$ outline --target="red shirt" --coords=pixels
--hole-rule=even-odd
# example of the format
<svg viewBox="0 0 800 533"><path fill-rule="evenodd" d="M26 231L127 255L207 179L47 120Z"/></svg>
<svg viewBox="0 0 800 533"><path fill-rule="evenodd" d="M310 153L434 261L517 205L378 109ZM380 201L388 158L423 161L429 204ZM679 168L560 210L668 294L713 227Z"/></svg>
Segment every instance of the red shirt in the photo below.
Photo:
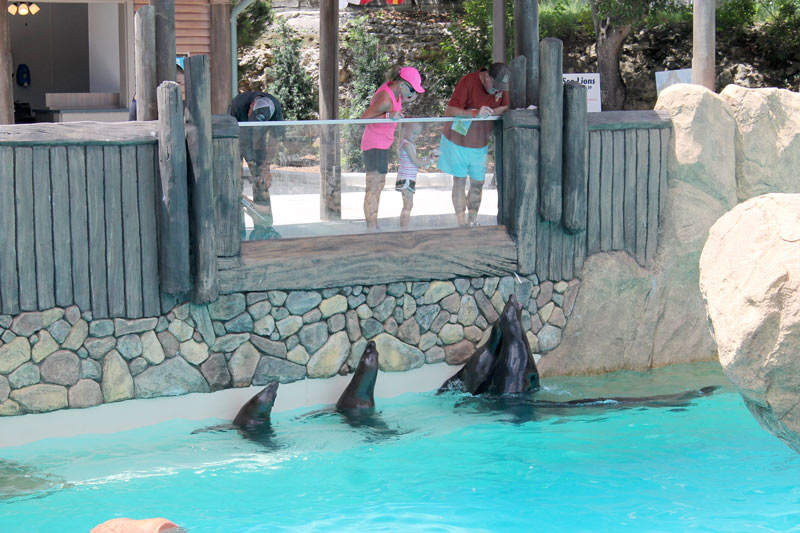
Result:
<svg viewBox="0 0 800 533"><path fill-rule="evenodd" d="M485 72L486 68L480 71L471 73L461 78L456 85L448 106L464 109L474 109L478 110L483 106L496 108L509 105L508 91L503 91L500 100L494 95L487 93L480 78L480 72ZM443 132L444 136L453 143L463 147L476 148L482 148L488 145L489 136L493 129L493 121L476 121L470 123L466 136L451 130L451 123L446 123Z"/></svg>

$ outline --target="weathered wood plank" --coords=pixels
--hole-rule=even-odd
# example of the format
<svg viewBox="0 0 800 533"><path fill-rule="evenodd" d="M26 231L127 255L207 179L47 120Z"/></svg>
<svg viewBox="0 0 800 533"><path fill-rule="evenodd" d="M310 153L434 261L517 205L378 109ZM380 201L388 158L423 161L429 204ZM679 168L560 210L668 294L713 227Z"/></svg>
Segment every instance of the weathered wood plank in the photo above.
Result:
<svg viewBox="0 0 800 533"><path fill-rule="evenodd" d="M106 253L109 315L113 317L125 317L125 284L124 239L122 223L122 201L120 147L107 146L103 148L104 163L105 210L106 226Z"/></svg>
<svg viewBox="0 0 800 533"><path fill-rule="evenodd" d="M538 253L537 247L538 217L537 207L538 203L539 131L531 129L516 129L514 135L514 142L511 153L512 161L508 167L514 167L513 176L514 182L510 187L509 191L504 192L511 212L513 234L516 239L518 251L517 268L519 272L526 275L533 273L536 269Z"/></svg>
<svg viewBox="0 0 800 533"><path fill-rule="evenodd" d="M590 131L663 128L667 128L671 127L671 118L668 112L659 110L659 111L644 110L640 111L610 111L599 113L590 113L588 127Z"/></svg>
<svg viewBox="0 0 800 533"><path fill-rule="evenodd" d="M71 122L69 123L43 123L0 126L0 145L18 145L23 146L46 145L58 146L81 145L99 145L148 144L155 143L158 138L158 122L132 122L110 123L82 122Z"/></svg>
<svg viewBox="0 0 800 533"><path fill-rule="evenodd" d="M574 266L576 250L576 243L579 238L577 234L571 234L565 232L563 236L561 279L566 280L570 280L574 278ZM581 234L585 234L585 232L581 232Z"/></svg>
<svg viewBox="0 0 800 533"><path fill-rule="evenodd" d="M15 176L17 265L19 284L19 294L20 310L25 311L37 310L37 298L35 250L33 177L33 153L32 148L21 147L15 149L15 160L14 164Z"/></svg>
<svg viewBox="0 0 800 533"><path fill-rule="evenodd" d="M158 89L158 99L160 123L159 154L160 187L157 192L160 199L158 213L159 251L161 291L171 294L187 293L191 289L189 254L189 224L187 178L187 162L183 106L180 87L177 83L168 81L162 83Z"/></svg>
<svg viewBox="0 0 800 533"><path fill-rule="evenodd" d="M214 161L213 159L215 214L217 229L217 255L223 257L230 257L239 255L241 247L240 224L242 213L241 202L242 186L240 154L238 138L213 139Z"/></svg>
<svg viewBox="0 0 800 533"><path fill-rule="evenodd" d="M156 80L158 85L164 81L175 81L177 68L175 60L176 52L175 0L150 0L150 4L154 9L155 31L155 52Z"/></svg>
<svg viewBox="0 0 800 533"><path fill-rule="evenodd" d="M10 147L0 147L0 286L2 290L2 305L0 309L3 314L18 314L20 310L19 303L19 282L17 274L17 257L15 207L14 149Z"/></svg>
<svg viewBox="0 0 800 533"><path fill-rule="evenodd" d="M540 280L550 279L550 271L549 267L550 257L550 241L551 223L537 219L536 244L536 274Z"/></svg>
<svg viewBox="0 0 800 533"><path fill-rule="evenodd" d="M540 126L540 119L538 109L531 110L525 109L512 109L504 113L502 120L504 129L515 128L534 128L538 129Z"/></svg>
<svg viewBox="0 0 800 533"><path fill-rule="evenodd" d="M134 54L136 89L136 117L137 121L157 120L158 114L156 91L157 87L156 76L156 63L153 59L156 53L155 14L155 7L147 5L137 9L134 18Z"/></svg>
<svg viewBox="0 0 800 533"><path fill-rule="evenodd" d="M53 246L55 277L55 297L56 305L66 307L74 303L72 278L71 238L70 227L70 198L67 154L66 147L61 146L52 148L50 152L52 195L53 236Z"/></svg>
<svg viewBox="0 0 800 533"><path fill-rule="evenodd" d="M550 230L549 269L549 279L556 281L560 281L562 277L563 248L564 232L562 228L559 224L551 224Z"/></svg>
<svg viewBox="0 0 800 533"><path fill-rule="evenodd" d="M216 114L212 116L212 135L213 139L234 138L239 139L239 126L235 118L228 114Z"/></svg>
<svg viewBox="0 0 800 533"><path fill-rule="evenodd" d="M198 304L209 303L218 298L216 226L214 209L212 125L211 113L210 76L208 56L198 55L186 59L186 85L187 105L185 111L187 144L189 168L188 181L189 195L191 199L191 216L190 234L193 288L193 301Z"/></svg>
<svg viewBox="0 0 800 533"><path fill-rule="evenodd" d="M120 153L121 173L121 188L123 243L125 312L126 318L139 318L143 316L142 269L142 257L139 212L139 186L137 178L137 148L133 146L123 146Z"/></svg>
<svg viewBox="0 0 800 533"><path fill-rule="evenodd" d="M527 61L525 56L520 55L513 58L510 65L511 73L511 81L509 95L509 104L511 109L521 109L526 107L525 103L526 95L526 67Z"/></svg>
<svg viewBox="0 0 800 533"><path fill-rule="evenodd" d="M514 217L513 200L515 188L516 172L517 163L516 158L516 143L517 129L511 129L503 128L503 148L502 155L505 170L501 179L497 180L498 209L497 224L505 225L512 235L516 235L516 231Z"/></svg>
<svg viewBox="0 0 800 533"><path fill-rule="evenodd" d="M503 194L502 189L504 182L505 165L504 156L504 131L501 120L493 123L493 129L492 133L494 142L494 151L492 155L495 164L494 179L495 186L497 187L498 207L497 224L500 224L499 220L502 218L501 208L499 200Z"/></svg>
<svg viewBox="0 0 800 533"><path fill-rule="evenodd" d="M154 145L137 146L137 168L138 174L139 212L141 243L142 287L143 297L143 314L148 317L160 315L158 256L158 239L156 217L156 209L157 201L156 194L157 172L156 168L157 160L156 149Z"/></svg>
<svg viewBox="0 0 800 533"><path fill-rule="evenodd" d="M91 308L94 319L109 317L108 306L108 295L107 280L105 218L103 146L87 146L86 151L86 178L89 246L89 261Z"/></svg>
<svg viewBox="0 0 800 533"><path fill-rule="evenodd" d="M663 221L666 200L667 198L669 159L672 129L662 129L660 132L661 162L659 184L659 220Z"/></svg>
<svg viewBox="0 0 800 533"><path fill-rule="evenodd" d="M448 279L461 276L488 276L507 275L515 270L517 260L514 242L503 226L482 227L406 232L393 232L391 241L384 234L344 235L331 239L327 237L243 242L242 247L243 267L219 271L220 287L222 293L275 289L304 289L333 287L357 284L370 284L417 280Z"/></svg>
<svg viewBox="0 0 800 533"><path fill-rule="evenodd" d="M542 40L539 47L540 57L540 103L539 110L541 122L540 130L541 134L539 152L540 165L539 182L539 214L546 221L560 223L562 211L563 120L563 68L562 64L563 44L559 39L549 37Z"/></svg>
<svg viewBox="0 0 800 533"><path fill-rule="evenodd" d="M647 214L647 191L649 156L649 137L648 130L641 129L637 131L637 158L636 193L636 243L635 260L642 266L646 266L646 260Z"/></svg>
<svg viewBox="0 0 800 533"><path fill-rule="evenodd" d="M610 251L612 247L613 226L612 213L613 167L613 137L611 131L600 131L601 141L600 209L600 247L602 251Z"/></svg>
<svg viewBox="0 0 800 533"><path fill-rule="evenodd" d="M637 138L635 130L624 130L625 147L624 190L624 201L623 213L624 225L624 249L631 257L635 257L636 243L636 190L637 156Z"/></svg>
<svg viewBox="0 0 800 533"><path fill-rule="evenodd" d="M591 254L600 250L600 237L601 233L600 222L600 184L601 162L601 136L600 132L593 132L589 134L589 151L588 172L587 195L587 254Z"/></svg>
<svg viewBox="0 0 800 533"><path fill-rule="evenodd" d="M612 131L613 143L612 186L612 250L624 250L624 204L625 182L625 135L623 131Z"/></svg>
<svg viewBox="0 0 800 533"><path fill-rule="evenodd" d="M538 0L519 0L514 2L515 40L515 55L527 57L526 70L526 105L538 105L539 99L539 83L540 79L539 72L539 29Z"/></svg>
<svg viewBox="0 0 800 533"><path fill-rule="evenodd" d="M646 265L651 265L656 253L659 229L659 182L662 162L661 159L660 134L658 130L652 129L649 132L649 161L647 195L647 203L648 207L647 216L647 240L645 254Z"/></svg>
<svg viewBox="0 0 800 533"><path fill-rule="evenodd" d="M90 310L91 304L89 253L88 215L86 173L86 148L78 146L68 146L67 150L68 168L69 177L70 227L72 248L71 253L71 259L74 303L83 311Z"/></svg>
<svg viewBox="0 0 800 533"><path fill-rule="evenodd" d="M50 178L50 167L49 148L38 146L33 148L34 228L35 234L34 239L35 245L37 298L39 309L48 309L55 306L55 278L53 256L52 201Z"/></svg>
<svg viewBox="0 0 800 533"><path fill-rule="evenodd" d="M588 143L586 87L573 82L569 82L564 85L564 122L563 155L563 225L570 233L586 230L586 211L587 207L586 190L584 186L584 180L586 164L586 148Z"/></svg>

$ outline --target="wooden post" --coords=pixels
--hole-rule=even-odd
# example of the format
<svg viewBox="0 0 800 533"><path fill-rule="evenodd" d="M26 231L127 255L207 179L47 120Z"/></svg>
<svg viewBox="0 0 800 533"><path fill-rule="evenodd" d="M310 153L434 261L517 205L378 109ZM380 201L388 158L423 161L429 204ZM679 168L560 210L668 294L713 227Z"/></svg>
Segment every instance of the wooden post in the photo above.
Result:
<svg viewBox="0 0 800 533"><path fill-rule="evenodd" d="M188 292L190 287L188 197L187 186L187 163L183 105L180 86L176 82L167 81L160 84L157 91L160 127L159 132L159 164L160 178L158 194L160 200L158 210L159 253L161 286L162 292L175 295Z"/></svg>
<svg viewBox="0 0 800 533"><path fill-rule="evenodd" d="M530 128L515 128L514 133L514 146L515 152L509 165L516 165L513 174L515 181L513 215L514 219L513 226L518 250L517 269L519 273L527 275L536 272L537 256L537 238L541 231L536 210L538 199L538 193L537 180L539 176L539 169L540 131Z"/></svg>
<svg viewBox="0 0 800 533"><path fill-rule="evenodd" d="M510 109L519 109L527 107L525 103L527 82L526 73L527 58L524 56L517 56L512 60L511 65L510 103Z"/></svg>
<svg viewBox="0 0 800 533"><path fill-rule="evenodd" d="M506 17L505 12L505 0L493 0L493 15L492 19L493 29L493 61L505 63L506 59L505 28Z"/></svg>
<svg viewBox="0 0 800 533"><path fill-rule="evenodd" d="M217 255L221 257L231 257L240 255L241 248L240 225L242 213L241 201L242 189L242 183L241 174L242 168L239 144L239 126L234 117L226 114L213 116L212 121L214 180L214 193L217 243Z"/></svg>
<svg viewBox="0 0 800 533"><path fill-rule="evenodd" d="M693 47L692 70L692 83L704 86L712 91L715 91L715 0L695 0L693 6Z"/></svg>
<svg viewBox="0 0 800 533"><path fill-rule="evenodd" d="M176 81L176 61L175 11L175 0L150 0L150 5L154 7L155 17L155 48L156 80L158 85L164 81Z"/></svg>
<svg viewBox="0 0 800 533"><path fill-rule="evenodd" d="M231 6L229 1L222 3L211 3L210 7L211 27L211 53L210 62L211 84L211 108L212 114L225 114L232 97L232 89L230 81L231 77L230 22Z"/></svg>
<svg viewBox="0 0 800 533"><path fill-rule="evenodd" d="M539 35L538 0L515 0L514 6L515 24L515 56L523 56L527 57L526 72L526 107L530 105L539 105L540 94L539 57Z"/></svg>
<svg viewBox="0 0 800 533"><path fill-rule="evenodd" d="M157 86L156 77L156 63L152 60L156 53L155 18L155 11L153 6L147 5L138 9L134 17L135 35L136 120L141 121L158 120L158 109L156 93Z"/></svg>
<svg viewBox="0 0 800 533"><path fill-rule="evenodd" d="M0 15L0 71L6 75L0 76L0 124L14 124L13 103L13 87L11 74L13 71L13 66L10 47L10 32L8 22L8 14L7 10L3 9Z"/></svg>
<svg viewBox="0 0 800 533"><path fill-rule="evenodd" d="M540 88L540 107L541 133L540 142L539 213L544 220L557 223L561 221L562 199L562 163L563 93L563 76L562 59L563 43L557 38L544 38L540 44L540 65L541 69Z"/></svg>
<svg viewBox="0 0 800 533"><path fill-rule="evenodd" d="M320 0L320 49L319 112L321 120L338 119L338 43L339 9L338 0ZM320 219L325 220L337 220L341 218L341 172L339 142L340 136L337 126L321 126L320 153L321 178L320 185Z"/></svg>
<svg viewBox="0 0 800 533"><path fill-rule="evenodd" d="M563 224L567 231L575 233L586 229L587 200L585 183L584 179L586 159L585 159L588 135L587 90L585 86L574 82L569 82L564 85L564 117L563 140Z"/></svg>
<svg viewBox="0 0 800 533"><path fill-rule="evenodd" d="M198 304L209 303L218 298L216 227L214 211L212 126L210 88L210 68L208 55L196 55L186 59L185 79L187 102L185 113L186 133L188 152L188 188L191 201L190 231L192 264L191 268L193 284L193 301Z"/></svg>

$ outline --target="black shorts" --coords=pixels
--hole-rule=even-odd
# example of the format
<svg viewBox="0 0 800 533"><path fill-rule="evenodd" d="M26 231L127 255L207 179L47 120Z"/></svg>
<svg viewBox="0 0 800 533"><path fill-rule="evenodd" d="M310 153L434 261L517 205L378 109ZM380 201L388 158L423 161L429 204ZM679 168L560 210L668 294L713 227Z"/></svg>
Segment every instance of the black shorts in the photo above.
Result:
<svg viewBox="0 0 800 533"><path fill-rule="evenodd" d="M371 149L363 151L365 170L367 172L373 172L379 174L386 174L388 170L388 149Z"/></svg>

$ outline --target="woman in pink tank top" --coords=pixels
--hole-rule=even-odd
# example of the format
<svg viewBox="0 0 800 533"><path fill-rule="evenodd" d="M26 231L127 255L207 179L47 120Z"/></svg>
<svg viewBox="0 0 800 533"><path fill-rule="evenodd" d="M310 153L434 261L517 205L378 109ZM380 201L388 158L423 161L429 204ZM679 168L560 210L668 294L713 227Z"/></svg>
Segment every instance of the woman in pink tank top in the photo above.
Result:
<svg viewBox="0 0 800 533"><path fill-rule="evenodd" d="M385 184L385 179L388 168L388 150L392 146L397 123L367 124L362 136L361 147L363 152L366 171L366 187L364 203L364 213L368 230L378 230L377 217L381 191ZM402 118L402 101L410 102L420 93L424 92L419 72L413 67L393 68L390 73L389 80L377 89L367 109L360 118L367 119L385 118L395 120Z"/></svg>

